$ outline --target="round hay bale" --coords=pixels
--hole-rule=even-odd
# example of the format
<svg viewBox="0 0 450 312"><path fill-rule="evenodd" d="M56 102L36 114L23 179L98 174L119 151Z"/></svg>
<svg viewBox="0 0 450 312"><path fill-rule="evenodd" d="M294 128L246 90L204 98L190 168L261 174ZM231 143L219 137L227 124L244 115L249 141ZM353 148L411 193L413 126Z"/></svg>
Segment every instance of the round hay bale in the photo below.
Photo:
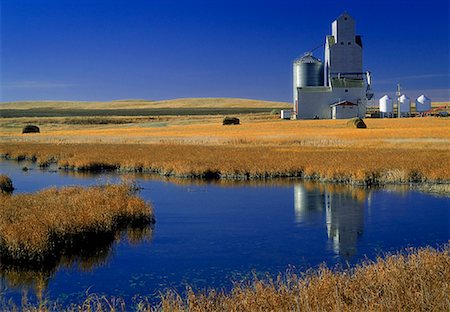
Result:
<svg viewBox="0 0 450 312"><path fill-rule="evenodd" d="M29 133L40 133L40 130L38 126L32 125L27 125L23 128L22 133L22 134Z"/></svg>
<svg viewBox="0 0 450 312"><path fill-rule="evenodd" d="M223 120L223 125L238 125L240 124L240 120L238 118L234 117L225 117Z"/></svg>
<svg viewBox="0 0 450 312"><path fill-rule="evenodd" d="M12 181L7 175L2 175L4 174L0 175L0 191L1 193L10 194L12 193L14 189Z"/></svg>
<svg viewBox="0 0 450 312"><path fill-rule="evenodd" d="M348 127L358 128L362 129L363 128L367 128L366 124L364 123L363 119L359 118L360 117L357 117L353 118L346 122Z"/></svg>

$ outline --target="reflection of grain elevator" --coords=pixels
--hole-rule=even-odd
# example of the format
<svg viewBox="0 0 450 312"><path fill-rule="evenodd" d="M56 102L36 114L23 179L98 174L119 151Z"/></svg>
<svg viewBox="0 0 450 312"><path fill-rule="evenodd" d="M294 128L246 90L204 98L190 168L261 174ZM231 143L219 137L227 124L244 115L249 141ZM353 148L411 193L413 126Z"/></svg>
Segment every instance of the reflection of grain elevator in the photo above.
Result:
<svg viewBox="0 0 450 312"><path fill-rule="evenodd" d="M352 257L356 252L357 239L361 236L364 226L364 202L359 202L352 197L351 194L341 193L334 194L326 193L325 198L326 215L327 233L329 238L332 242L332 247L335 253L339 254L345 257Z"/></svg>
<svg viewBox="0 0 450 312"><path fill-rule="evenodd" d="M341 118L364 117L367 103L373 96L371 89L371 77L369 72L363 72L362 52L363 48L361 36L355 34L355 22L349 14L345 13L332 23L332 35L326 36L325 49L325 62L323 63L309 52L302 57L294 61L293 67L294 89L294 118L302 119L315 118Z"/></svg>
<svg viewBox="0 0 450 312"><path fill-rule="evenodd" d="M299 224L303 223L320 222L325 211L325 219L328 237L334 252L346 258L352 257L356 252L357 241L363 232L364 226L364 212L365 202L354 197L351 192L345 190L332 192L328 190L321 190L317 187L306 189L303 184L299 183L294 185L294 200L295 222ZM370 198L370 194L368 194L368 204L369 206Z"/></svg>

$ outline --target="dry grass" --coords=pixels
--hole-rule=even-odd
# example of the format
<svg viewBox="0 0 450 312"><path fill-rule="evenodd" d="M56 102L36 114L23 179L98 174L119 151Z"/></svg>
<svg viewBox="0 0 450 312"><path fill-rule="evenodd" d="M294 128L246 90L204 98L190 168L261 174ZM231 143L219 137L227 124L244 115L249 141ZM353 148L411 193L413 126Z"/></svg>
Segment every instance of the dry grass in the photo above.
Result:
<svg viewBox="0 0 450 312"><path fill-rule="evenodd" d="M110 169L124 171L154 172L164 175L172 175L186 177L217 178L267 178L296 176L306 178L347 183L361 183L365 184L411 182L450 182L450 155L446 149L420 149L407 152L401 149L356 147L352 148L326 146L322 147L300 146L256 146L252 145L204 146L172 144L66 144L9 143L0 145L0 154L6 154L13 159L35 159L44 166L51 162L57 162L60 167L72 170L85 171L97 171L103 169Z"/></svg>
<svg viewBox="0 0 450 312"><path fill-rule="evenodd" d="M117 230L129 224L147 224L153 221L153 214L150 206L136 195L136 190L128 184L97 186L88 188L78 187L68 187L60 189L53 188L29 194L5 195L1 197L0 222L0 262L29 265L55 261L68 250L77 248L91 239L90 244L94 244L97 238L113 235Z"/></svg>
<svg viewBox="0 0 450 312"><path fill-rule="evenodd" d="M173 292L162 293L160 303L153 305L145 299L136 303L134 310L139 311L450 311L450 249L448 245L441 250L425 248L379 258L374 262L367 262L354 268L343 270L334 270L324 267L298 275L292 271L274 278L269 277L262 279L256 278L252 281L237 282L230 292L212 289L202 292L195 292L190 289L185 297ZM93 295L80 304L74 304L66 311L128 311L132 308L120 299ZM24 311L61 311L61 307L44 302L39 307L28 305L24 307ZM5 310L12 309L6 306Z"/></svg>
<svg viewBox="0 0 450 312"><path fill-rule="evenodd" d="M222 117L206 116L162 117L147 122L121 125L69 124L70 119L56 119L44 118L48 123L39 123L40 118L20 118L14 119L6 118L0 119L0 127L3 133L0 137L3 142L16 142L21 141L55 143L126 143L153 143L170 142L188 144L198 143L228 145L238 143L245 143L257 145L265 144L278 145L297 144L313 146L335 146L360 147L386 145L393 148L450 148L450 119L444 118L414 118L392 119L365 119L368 129L353 129L345 127L347 120L321 120L287 121L281 120L275 116L264 114L238 116L242 124L237 127L222 127ZM39 124L42 131L39 135L22 136L21 131L23 125L28 122ZM50 122L59 120L59 124ZM89 122L94 122L90 117Z"/></svg>
<svg viewBox="0 0 450 312"><path fill-rule="evenodd" d="M368 262L352 270L340 271L333 271L325 267L299 276L292 273L272 279L256 279L252 282L248 283L237 284L229 294L215 290L211 290L204 293L195 293L191 290L184 299L174 294L168 294L162 297L162 310L167 311L322 311L419 311L427 310L438 311L448 311L450 307L450 251L447 245L444 251L438 252L432 249L423 249L406 254L401 254L377 259L376 263Z"/></svg>
<svg viewBox="0 0 450 312"><path fill-rule="evenodd" d="M266 114L239 116L242 124L234 127L222 127L222 117L174 117L136 124L92 125L43 124L39 135L21 135L19 131L21 123L30 119L17 119L14 124L10 119L0 120L0 126L4 129L0 147L0 154L8 154L11 158L34 157L43 164L56 160L61 167L79 170L95 170L101 167L126 171L153 171L169 175L200 177L210 176L228 178L303 176L309 178L350 183L450 182L450 118L365 119L368 129L354 129L346 127L346 120L284 121Z"/></svg>
<svg viewBox="0 0 450 312"><path fill-rule="evenodd" d="M290 103L247 99L231 98L182 98L180 99L153 101L149 100L118 100L107 102L87 102L65 101L31 101L9 102L0 103L0 109L37 109L41 108L50 109L133 109L158 108L251 108L283 108L288 109L292 107Z"/></svg>

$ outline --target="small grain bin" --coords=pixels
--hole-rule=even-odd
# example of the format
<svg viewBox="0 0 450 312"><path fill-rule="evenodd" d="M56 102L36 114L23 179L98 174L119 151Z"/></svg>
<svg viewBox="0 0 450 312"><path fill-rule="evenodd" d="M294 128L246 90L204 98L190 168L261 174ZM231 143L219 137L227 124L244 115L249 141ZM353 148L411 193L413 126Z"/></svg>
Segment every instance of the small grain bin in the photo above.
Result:
<svg viewBox="0 0 450 312"><path fill-rule="evenodd" d="M379 99L379 103L380 117L384 118L385 117L392 117L393 115L393 104L392 100L388 95L384 95L383 97Z"/></svg>
<svg viewBox="0 0 450 312"><path fill-rule="evenodd" d="M312 53L308 52L304 56L299 58L294 61L293 66L294 103L298 100L297 88L301 87L324 86L324 65L322 61L312 55Z"/></svg>
<svg viewBox="0 0 450 312"><path fill-rule="evenodd" d="M319 86L324 86L324 64L317 58L312 55L312 53L306 53L304 56L294 61L294 82L296 87Z"/></svg>
<svg viewBox="0 0 450 312"><path fill-rule="evenodd" d="M411 109L411 103L410 98L404 94L399 97L400 112L400 116L402 117L406 117L410 115Z"/></svg>
<svg viewBox="0 0 450 312"><path fill-rule="evenodd" d="M417 98L415 104L416 102L416 112L421 113L431 110L431 100L423 94Z"/></svg>

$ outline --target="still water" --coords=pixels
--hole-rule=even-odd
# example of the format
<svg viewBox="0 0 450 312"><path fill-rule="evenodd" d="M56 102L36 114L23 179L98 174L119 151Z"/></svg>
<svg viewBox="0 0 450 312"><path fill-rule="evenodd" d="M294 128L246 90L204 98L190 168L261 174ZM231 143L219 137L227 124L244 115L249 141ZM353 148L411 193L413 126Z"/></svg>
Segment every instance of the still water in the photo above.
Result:
<svg viewBox="0 0 450 312"><path fill-rule="evenodd" d="M195 289L211 287L231 288L232 281L267 272L274 275L289 269L300 271L325 263L329 266L355 264L368 258L373 259L385 252L394 252L408 247L437 246L449 242L450 198L422 193L405 187L371 190L343 186L316 184L296 181L247 183L206 183L184 180L170 181L144 176L133 176L142 188L141 196L153 205L157 222L154 227L145 233L132 233L131 238L126 233L92 257L80 257L63 261L56 267L46 273L25 272L18 270L0 271L0 297L17 301L25 294L32 298L37 294L64 303L83 300L88 292L122 297L129 301L136 295L155 297L159 291L169 288L183 292L188 284ZM71 174L53 170L44 171L22 162L0 161L0 172L9 175L13 180L17 193L32 192L52 186L83 185L96 185L108 182L118 182L124 176L113 174L91 175ZM32 169L27 171L22 170L24 164Z"/></svg>

